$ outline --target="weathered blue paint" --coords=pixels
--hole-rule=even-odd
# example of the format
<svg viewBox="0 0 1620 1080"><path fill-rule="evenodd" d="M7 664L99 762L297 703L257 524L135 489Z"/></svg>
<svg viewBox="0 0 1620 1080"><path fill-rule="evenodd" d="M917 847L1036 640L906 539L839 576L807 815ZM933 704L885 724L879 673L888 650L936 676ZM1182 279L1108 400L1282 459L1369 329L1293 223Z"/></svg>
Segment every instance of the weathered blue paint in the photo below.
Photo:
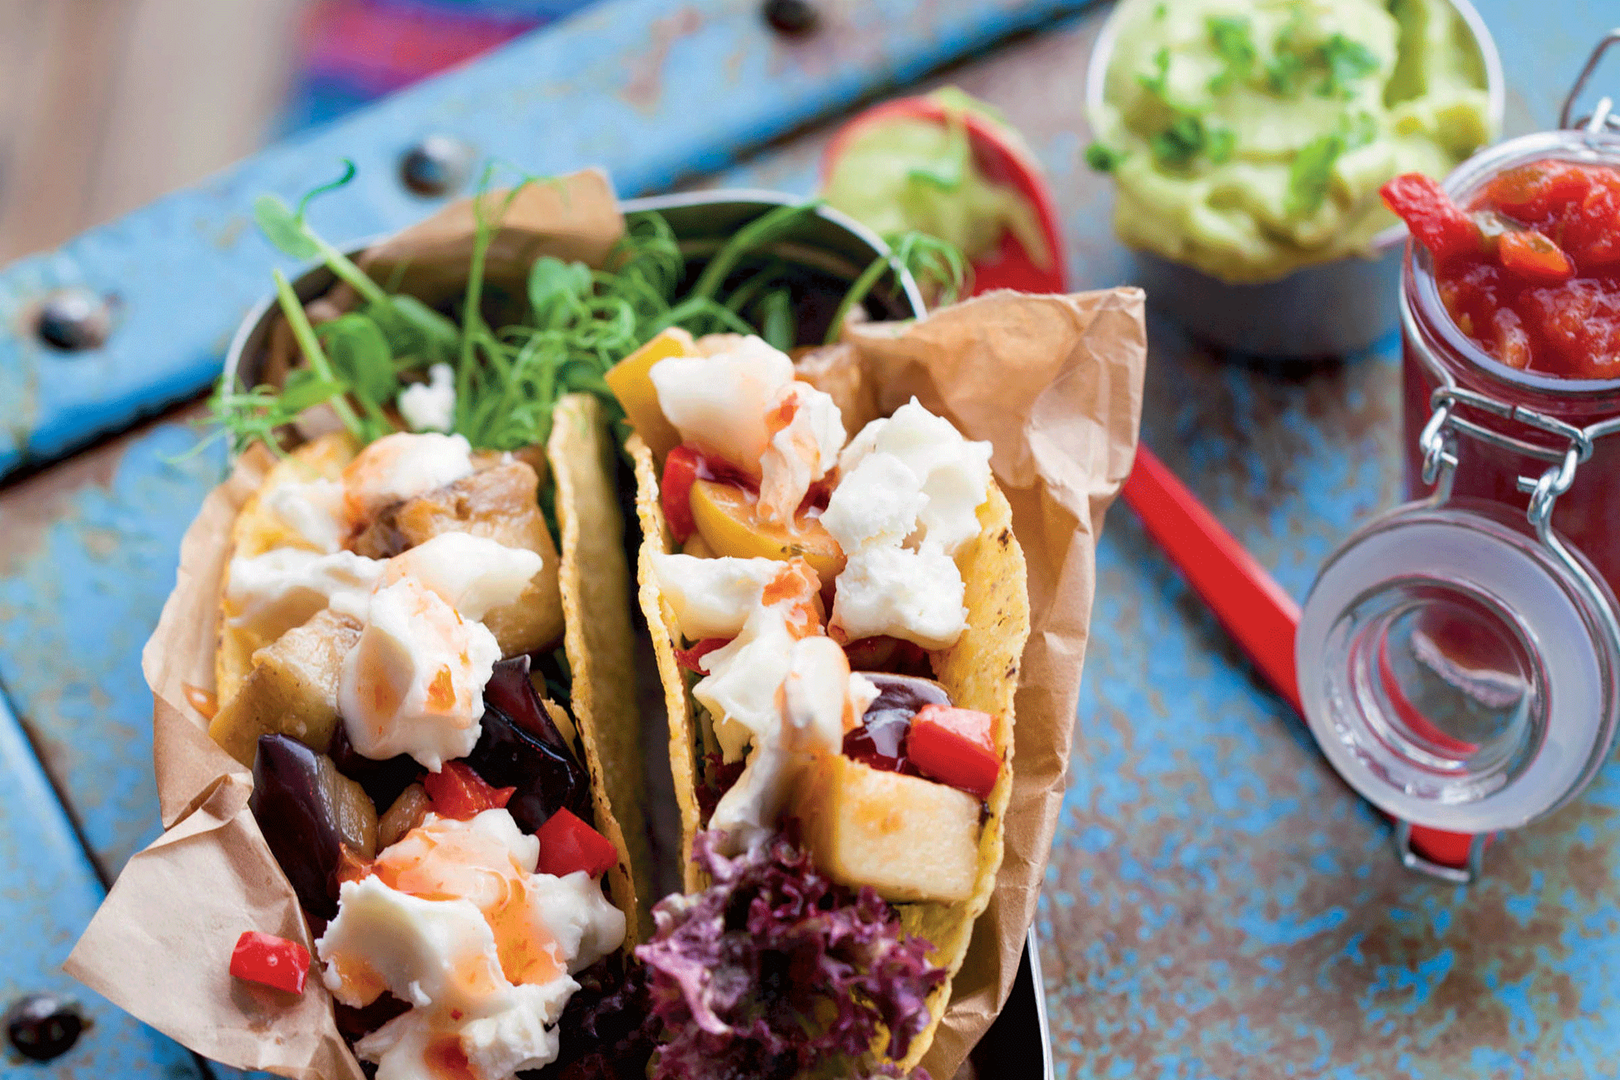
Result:
<svg viewBox="0 0 1620 1080"><path fill-rule="evenodd" d="M292 200L351 158L361 167L354 186L322 203L313 220L336 241L390 231L422 216L433 204L409 194L397 180L397 160L418 138L431 133L455 134L489 157L541 175L598 164L609 169L626 195L664 189L683 176L722 167L742 151L814 118L969 53L986 42L1083 6L1086 0L942 0L920 9L905 0L839 5L820 31L802 40L784 40L764 25L757 0L612 0L527 37L473 64L406 90L310 137L283 143L192 189L181 192L0 273L0 476L27 460L44 461L202 389L217 375L218 357L241 315L264 291L275 255L250 224L251 201L268 190ZM33 305L51 288L77 284L118 298L119 324L104 348L77 353L55 352L32 335Z"/></svg>
<svg viewBox="0 0 1620 1080"><path fill-rule="evenodd" d="M195 429L168 423L132 440L104 482L90 482L71 492L55 509L55 520L40 532L10 526L15 512L0 510L7 537L6 572L0 579L0 680L18 707L56 780L67 791L92 851L109 874L115 875L129 856L158 834L157 803L151 765L151 697L140 670L140 653L174 581L180 538L207 490L222 477L223 449L217 442L208 452L175 461L198 440Z"/></svg>
<svg viewBox="0 0 1620 1080"><path fill-rule="evenodd" d="M49 1064L30 1063L11 1052L0 1035L0 1080L38 1080L47 1075L58 1080L106 1080L113 1077L174 1080L198 1080L201 1074L189 1052L148 1029L62 973L59 967L104 895L101 885L14 716L0 699L0 819L0 911L4 911L4 932L0 934L0 1012L23 993L53 992L78 1001L92 1023L69 1052Z"/></svg>
<svg viewBox="0 0 1620 1080"><path fill-rule="evenodd" d="M1060 1077L1620 1077L1620 920L1620 765L1610 764L1579 803L1491 848L1485 882L1467 891L1409 876L1390 861L1384 824L1325 768L1302 724L1262 685L1122 508L1114 512L1099 555L1099 589L1076 741L1074 774L1043 900L1039 927ZM177 539L218 470L218 459L163 465L190 435L167 425L134 440L107 481L65 495L49 527L0 561L0 677L41 740L99 855L114 866L153 828L146 696L136 657L172 579ZM1290 374L1229 363L1155 321L1145 437L1295 595L1302 595L1322 558L1358 519L1398 498L1399 394L1392 340L1351 361ZM1006 110L1047 165L1065 224L1071 280L1083 288L1128 281L1130 261L1111 236L1106 183L1077 162L1088 133L1078 111L1083 62L1098 19L1091 15L951 73L951 78ZM1510 0L1483 0L1511 81L1510 129L1548 123L1603 14L1576 0L1525 7ZM258 159L169 217L218 224L265 186L291 194L324 174L326 161L351 150L380 166L420 131L443 130L455 109L427 100L406 110L382 110L353 130ZM166 314L199 324L164 336L132 315L119 334L149 343L143 354L157 368L202 370L240 307L260 292L269 253L238 236L211 262L175 275L216 280L208 305ZM530 147L519 160L536 169L611 159L627 189L653 187L731 153L747 132L731 111L716 119L710 155L682 163L674 140L653 139L641 121L608 128L597 145L565 131L561 149ZM391 171L373 169L373 185L315 212L335 236L391 226L430 207L391 190ZM713 180L808 191L825 132L813 132ZM119 237L90 236L105 258L62 266L112 266L101 282L144 288L156 227L138 214ZM478 117L480 146L515 146L539 112L532 102L510 102L504 117ZM700 86L696 57L733 40L711 27L699 46L677 43L664 70L671 86ZM775 46L785 78L854 62ZM598 93L623 72L577 66L576 93ZM752 39L735 28L738 63L755 64ZM509 65L545 46L528 41L490 64ZM6 901L0 909L23 926L35 911ZM736 28L753 7L728 6ZM891 63L889 37L870 56ZM10 366L0 352L0 402Z"/></svg>

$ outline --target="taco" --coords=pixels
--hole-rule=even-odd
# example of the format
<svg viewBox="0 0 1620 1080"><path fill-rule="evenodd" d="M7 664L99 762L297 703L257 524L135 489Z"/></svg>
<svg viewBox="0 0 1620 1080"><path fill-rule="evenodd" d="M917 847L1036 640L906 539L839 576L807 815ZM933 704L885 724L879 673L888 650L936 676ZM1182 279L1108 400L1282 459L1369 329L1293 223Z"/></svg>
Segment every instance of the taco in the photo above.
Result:
<svg viewBox="0 0 1620 1080"><path fill-rule="evenodd" d="M632 424L643 546L638 556L639 599L651 631L670 718L670 751L682 815L686 894L655 905L656 933L640 948L663 1041L654 1077L901 1074L921 1060L944 1013L976 919L986 908L1002 858L1004 817L1011 789L1014 690L1030 620L1025 565L1006 500L991 477L989 443L974 443L916 401L863 424L868 405L840 384L837 358L823 351L793 360L755 337L666 333L607 375Z"/></svg>
<svg viewBox="0 0 1620 1080"><path fill-rule="evenodd" d="M251 810L306 915L343 1030L359 1056L390 1074L421 1075L434 1054L467 1057L468 1075L497 1078L559 1057L560 1018L583 984L594 998L617 989L641 926L630 851L604 776L604 755L622 772L635 756L599 746L597 716L632 708L623 699L631 642L628 581L605 425L596 399L574 394L558 402L548 446L503 453L474 451L462 434L400 431L362 445L346 430L298 444L269 470L232 525L233 553L222 584L212 738L254 772ZM553 490L561 553L541 509L542 486Z"/></svg>

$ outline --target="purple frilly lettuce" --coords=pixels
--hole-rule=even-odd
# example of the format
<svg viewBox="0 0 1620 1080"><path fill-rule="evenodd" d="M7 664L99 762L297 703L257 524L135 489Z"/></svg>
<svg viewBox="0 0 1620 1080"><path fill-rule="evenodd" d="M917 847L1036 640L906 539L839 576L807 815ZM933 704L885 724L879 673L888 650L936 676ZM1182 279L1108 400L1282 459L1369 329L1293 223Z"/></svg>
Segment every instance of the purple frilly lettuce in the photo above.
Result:
<svg viewBox="0 0 1620 1080"><path fill-rule="evenodd" d="M771 1080L805 1076L898 1075L895 1065L871 1061L869 1052L882 1026L888 1030L887 1056L898 1061L931 1020L925 998L946 976L926 961L931 946L923 939L905 936L895 911L869 887L851 891L821 875L790 837L780 836L744 855L730 859L718 853L719 833L697 836L692 857L713 877L713 886L698 894L668 897L654 906L655 935L635 953L646 966L651 996L651 1019L663 1040L650 1075L656 1080Z"/></svg>

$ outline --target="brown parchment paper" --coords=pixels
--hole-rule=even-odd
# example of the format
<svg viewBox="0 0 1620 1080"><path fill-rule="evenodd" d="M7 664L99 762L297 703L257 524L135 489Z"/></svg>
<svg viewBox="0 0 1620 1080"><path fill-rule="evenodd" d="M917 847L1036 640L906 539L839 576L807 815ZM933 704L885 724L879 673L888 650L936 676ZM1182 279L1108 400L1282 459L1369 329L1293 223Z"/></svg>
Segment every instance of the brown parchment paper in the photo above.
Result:
<svg viewBox="0 0 1620 1080"><path fill-rule="evenodd" d="M936 1080L954 1076L1011 991L1039 891L1066 784L1081 671L1095 584L1095 549L1106 510L1129 472L1135 455L1146 353L1142 290L1122 288L1068 296L1039 296L999 291L944 309L917 323L854 325L843 336L856 353L854 366L832 362L836 375L860 374L834 397L875 411L845 419L851 433L872 416L888 414L915 395L927 408L951 419L968 438L993 443L991 465L1013 511L1013 528L1028 563L1031 633L1024 653L1015 707L1012 796L1007 810L1004 859L989 906L976 925L966 961L954 982L951 1004L922 1063Z"/></svg>
<svg viewBox="0 0 1620 1080"><path fill-rule="evenodd" d="M1103 516L1134 460L1146 350L1141 290L1118 289L1070 297L994 293L936 313L915 324L868 324L848 329L861 407L887 414L913 396L954 421L969 438L993 442L992 465L1014 512L1014 528L1028 559L1032 627L1021 670L1015 733L1015 780L1007 820L1005 860L989 908L979 921L950 1007L924 1064L936 1078L952 1077L1009 994L1044 871L1064 789L1093 590L1095 546ZM298 999L229 978L228 959L239 933L254 928L313 946L290 886L275 864L247 806L251 775L211 741L185 687L212 688L218 590L229 558L230 523L272 460L261 449L239 458L231 477L209 495L183 541L177 582L142 657L154 695L154 757L165 834L131 859L65 965L68 972L142 1020L213 1060L297 1078L359 1080L363 1075L335 1027L329 998L312 970L307 991ZM588 172L527 190L509 210L491 257L491 274L512 281L541 253L599 263L623 228L605 175ZM474 222L468 199L374 248L365 261L378 277L402 266L409 288L429 297L464 271ZM341 287L310 307L336 312L354 303Z"/></svg>

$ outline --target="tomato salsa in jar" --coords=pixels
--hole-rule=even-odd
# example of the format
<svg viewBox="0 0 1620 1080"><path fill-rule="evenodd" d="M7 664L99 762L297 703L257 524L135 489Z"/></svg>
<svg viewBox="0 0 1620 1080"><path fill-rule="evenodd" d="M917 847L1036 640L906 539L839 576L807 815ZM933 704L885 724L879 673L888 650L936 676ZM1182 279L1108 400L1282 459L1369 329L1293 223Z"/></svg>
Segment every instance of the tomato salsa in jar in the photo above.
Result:
<svg viewBox="0 0 1620 1080"><path fill-rule="evenodd" d="M1581 429L1620 416L1620 136L1585 130L1548 132L1517 139L1478 156L1453 173L1443 189L1423 177L1400 177L1385 187L1386 201L1407 220L1414 236L1403 271L1403 348L1407 486L1413 498L1427 494L1419 436L1434 412L1433 393L1443 381L1498 403ZM1553 527L1620 593L1620 470L1620 438L1598 438L1553 508ZM1485 499L1524 512L1530 500L1519 479L1540 477L1570 446L1570 436L1540 423L1493 415L1490 429L1546 451L1538 457L1493 440L1467 439L1459 455L1451 497Z"/></svg>

